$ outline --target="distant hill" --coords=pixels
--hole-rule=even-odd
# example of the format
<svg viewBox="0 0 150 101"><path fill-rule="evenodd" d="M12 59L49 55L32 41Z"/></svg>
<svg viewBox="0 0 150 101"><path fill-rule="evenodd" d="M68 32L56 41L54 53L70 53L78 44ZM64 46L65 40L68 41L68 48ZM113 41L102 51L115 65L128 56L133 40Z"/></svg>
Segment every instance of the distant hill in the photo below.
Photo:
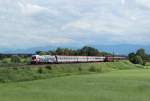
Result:
<svg viewBox="0 0 150 101"><path fill-rule="evenodd" d="M123 44L119 45L91 45L89 46L94 47L100 50L101 51L105 51L113 53L113 50L115 54L121 54L126 55L131 52L135 51L140 48L144 48L148 54L149 52L150 54L150 45L136 45L126 44ZM42 47L36 47L25 49L12 49L6 48L0 49L0 53L36 53L34 52L40 50L45 51L52 50L57 48L58 47L60 46L40 46ZM75 49L82 48L78 46L74 46L68 45L67 47L67 45L65 46L61 46L63 48L70 48Z"/></svg>

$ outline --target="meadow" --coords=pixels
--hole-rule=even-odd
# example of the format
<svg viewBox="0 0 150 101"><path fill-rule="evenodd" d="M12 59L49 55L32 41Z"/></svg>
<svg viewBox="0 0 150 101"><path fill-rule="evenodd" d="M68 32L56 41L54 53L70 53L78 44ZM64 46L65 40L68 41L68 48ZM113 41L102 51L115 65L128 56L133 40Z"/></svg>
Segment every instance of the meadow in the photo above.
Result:
<svg viewBox="0 0 150 101"><path fill-rule="evenodd" d="M139 69L137 70L121 70L104 73L99 74L99 73L94 74L78 75L67 76L41 80L25 82L9 83L1 83L0 86L0 101L52 101L150 101L150 95L149 97L150 91L150 71L149 69L145 69L141 70Z"/></svg>
<svg viewBox="0 0 150 101"><path fill-rule="evenodd" d="M121 61L119 62L113 62L93 63L89 63L71 64L60 64L42 65L35 65L17 64L0 64L0 83L13 82L28 81L42 79L57 77L63 76L76 75L87 74L100 73L109 72L115 70L120 70L137 69L141 69L144 67L140 65L135 65L131 63L128 61Z"/></svg>
<svg viewBox="0 0 150 101"><path fill-rule="evenodd" d="M149 65L145 66L132 64L128 61L117 61L119 62L93 63L70 64L61 64L41 65L37 65L15 64L0 64L0 101L56 101L150 101L149 93L150 95L150 72Z"/></svg>

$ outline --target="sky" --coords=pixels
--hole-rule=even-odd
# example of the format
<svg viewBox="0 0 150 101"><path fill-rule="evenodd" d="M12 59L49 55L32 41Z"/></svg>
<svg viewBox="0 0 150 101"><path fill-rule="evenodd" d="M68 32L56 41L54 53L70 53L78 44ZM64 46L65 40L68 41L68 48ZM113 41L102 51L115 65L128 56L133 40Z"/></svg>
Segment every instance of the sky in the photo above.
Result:
<svg viewBox="0 0 150 101"><path fill-rule="evenodd" d="M56 45L60 46L67 45L99 45L132 44L149 45L150 43L150 0L0 0L0 47L3 48L17 48L15 49L28 48L41 46L52 45Z"/></svg>

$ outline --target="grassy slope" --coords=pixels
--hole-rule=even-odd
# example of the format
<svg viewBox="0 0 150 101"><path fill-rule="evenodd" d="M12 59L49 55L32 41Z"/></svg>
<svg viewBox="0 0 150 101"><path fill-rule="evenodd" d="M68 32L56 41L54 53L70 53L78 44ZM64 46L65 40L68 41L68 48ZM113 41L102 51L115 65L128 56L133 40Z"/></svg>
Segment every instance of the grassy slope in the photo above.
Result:
<svg viewBox="0 0 150 101"><path fill-rule="evenodd" d="M58 64L50 65L53 67L57 69L60 68L64 68L62 69L67 68L76 68L81 67L87 69L91 67L91 66L100 67L109 68L113 69L111 68L116 69L130 69L137 68L137 67L141 68L141 66L139 65L135 65L131 63L130 62L125 60L126 61L114 62L109 62L95 63L82 63L76 64L78 63L72 64ZM31 67L43 67L47 65L45 65L31 65Z"/></svg>
<svg viewBox="0 0 150 101"><path fill-rule="evenodd" d="M150 90L150 70L122 70L120 71L116 71L105 73L100 74L82 75L77 75L64 77L48 79L35 81L28 82L12 83L4 84L0 84L0 101L150 101L150 96L149 98Z"/></svg>
<svg viewBox="0 0 150 101"><path fill-rule="evenodd" d="M95 72L99 73L111 71L116 69L118 70L130 69L134 69L143 68L142 66L138 65L134 65L127 61L120 61L122 62L98 63L93 63L75 64L64 64L46 65L15 65L17 64L13 65L10 64L0 65L0 82L7 82L26 81L40 79L53 77L60 76L76 74L80 74L91 73ZM50 67L50 70L46 68L44 68L48 66L49 69ZM40 73L39 71L40 69Z"/></svg>

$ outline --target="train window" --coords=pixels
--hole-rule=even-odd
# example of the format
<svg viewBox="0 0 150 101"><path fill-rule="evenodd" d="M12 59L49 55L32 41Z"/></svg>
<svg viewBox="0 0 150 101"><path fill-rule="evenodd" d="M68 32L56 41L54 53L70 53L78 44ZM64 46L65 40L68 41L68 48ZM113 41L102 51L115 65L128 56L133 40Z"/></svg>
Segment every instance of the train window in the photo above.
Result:
<svg viewBox="0 0 150 101"><path fill-rule="evenodd" d="M33 59L33 60L37 58L35 56L31 58Z"/></svg>

